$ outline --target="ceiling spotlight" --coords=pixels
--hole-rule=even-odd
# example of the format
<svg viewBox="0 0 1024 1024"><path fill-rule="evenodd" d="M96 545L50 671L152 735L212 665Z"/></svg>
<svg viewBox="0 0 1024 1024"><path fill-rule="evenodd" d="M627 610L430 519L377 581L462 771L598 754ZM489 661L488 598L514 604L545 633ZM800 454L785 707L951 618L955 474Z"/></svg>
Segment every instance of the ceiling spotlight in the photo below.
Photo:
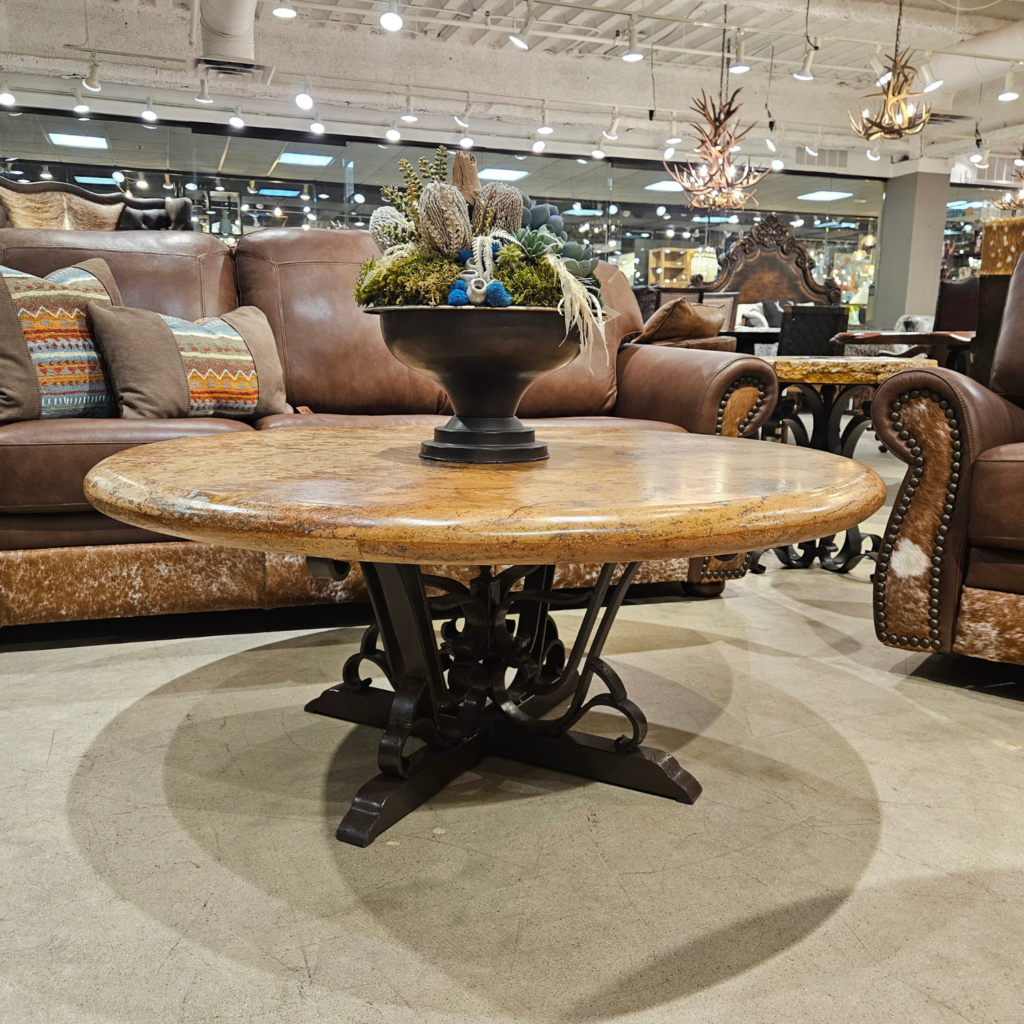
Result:
<svg viewBox="0 0 1024 1024"><path fill-rule="evenodd" d="M360 205L364 204L366 200L364 195L360 193L354 193L351 197L351 202L355 205Z"/></svg>
<svg viewBox="0 0 1024 1024"><path fill-rule="evenodd" d="M209 93L209 85L207 79L201 79L199 87L199 91L194 98L195 102L202 104L211 104L214 102Z"/></svg>
<svg viewBox="0 0 1024 1024"><path fill-rule="evenodd" d="M591 151L591 156L595 159L604 159L606 155L604 151L599 148L596 148Z"/></svg>
<svg viewBox="0 0 1024 1024"><path fill-rule="evenodd" d="M215 182L214 191L221 192L226 191L219 177L215 177Z"/></svg>
<svg viewBox="0 0 1024 1024"><path fill-rule="evenodd" d="M301 201L305 202L310 200L310 190L308 185L304 185L299 197ZM308 208L307 210L304 212L308 212Z"/></svg>
<svg viewBox="0 0 1024 1024"><path fill-rule="evenodd" d="M240 108L236 107L234 112L228 119L228 124L237 129L245 128L245 122L241 114Z"/></svg>
<svg viewBox="0 0 1024 1024"><path fill-rule="evenodd" d="M111 173L111 177L117 184L121 184L125 182L125 177L124 173L118 170L116 170Z"/></svg>
<svg viewBox="0 0 1024 1024"><path fill-rule="evenodd" d="M934 74L930 64L930 53L926 53L925 58L921 65L920 70L924 83L923 90L924 93L929 93L941 88L944 83L942 79L937 79Z"/></svg>
<svg viewBox="0 0 1024 1024"><path fill-rule="evenodd" d="M173 190L174 186L169 173L165 173L164 176L163 188L167 190Z"/></svg>
<svg viewBox="0 0 1024 1024"><path fill-rule="evenodd" d="M185 182L184 188L189 191L195 191L198 187L197 183L193 181Z"/></svg>
<svg viewBox="0 0 1024 1024"><path fill-rule="evenodd" d="M74 92L74 100L73 111L77 114L84 114L89 112L90 108L88 103L84 102L77 88ZM6 86L3 86L3 96L9 95L6 90Z"/></svg>
<svg viewBox="0 0 1024 1024"><path fill-rule="evenodd" d="M325 133L326 129L325 125L318 119L314 119L309 126L309 131L314 134L321 135Z"/></svg>
<svg viewBox="0 0 1024 1024"><path fill-rule="evenodd" d="M413 101L411 93L407 95L406 108L405 112L401 115L400 119L406 123L414 123L418 121L418 117L413 110Z"/></svg>
<svg viewBox="0 0 1024 1024"><path fill-rule="evenodd" d="M980 160L976 161L978 169L987 169L989 166L989 155L990 151L988 147L982 150L980 156Z"/></svg>
<svg viewBox="0 0 1024 1024"><path fill-rule="evenodd" d="M240 207L241 212L248 212L250 208L248 203L242 203Z"/></svg>
<svg viewBox="0 0 1024 1024"><path fill-rule="evenodd" d="M535 140L532 144L531 148L534 153L540 153L544 151L546 147L546 142L543 140Z"/></svg>
<svg viewBox="0 0 1024 1024"><path fill-rule="evenodd" d="M880 153L873 149L868 149L866 153L868 159L874 162L880 161L881 157Z"/></svg>
<svg viewBox="0 0 1024 1024"><path fill-rule="evenodd" d="M303 212L307 214L311 212L311 207L307 206L303 206Z"/></svg>
<svg viewBox="0 0 1024 1024"><path fill-rule="evenodd" d="M626 51L622 56L623 60L630 63L639 61L643 59L643 53L639 50L635 20L631 17L629 22L628 39L628 47Z"/></svg>
<svg viewBox="0 0 1024 1024"><path fill-rule="evenodd" d="M817 158L819 154L816 149L809 145L804 146L805 151L809 156Z"/></svg>
<svg viewBox="0 0 1024 1024"><path fill-rule="evenodd" d="M464 149L468 149L472 148L474 144L474 140L467 136L463 136L459 141L459 145Z"/></svg>
<svg viewBox="0 0 1024 1024"><path fill-rule="evenodd" d="M675 231L672 227L665 230L665 236L672 239L675 235Z"/></svg>
<svg viewBox="0 0 1024 1024"><path fill-rule="evenodd" d="M527 0L526 20L521 31L510 33L508 37L513 44L520 49L525 50L529 49L528 37L533 27L534 20L533 11L533 0Z"/></svg>
<svg viewBox="0 0 1024 1024"><path fill-rule="evenodd" d="M781 171L785 168L785 164L783 160L778 158L774 158L771 162L770 166L772 171Z"/></svg>
<svg viewBox="0 0 1024 1024"><path fill-rule="evenodd" d="M82 86L92 92L100 92L102 87L98 77L99 65L94 58L90 65L88 73L82 80Z"/></svg>
<svg viewBox="0 0 1024 1024"><path fill-rule="evenodd" d="M468 115L468 110L463 116L457 115L453 115L454 122L464 129L469 129Z"/></svg>
<svg viewBox="0 0 1024 1024"><path fill-rule="evenodd" d="M51 180L53 177L52 173L49 170L48 165L43 164L41 169L39 177L43 180Z"/></svg>
<svg viewBox="0 0 1024 1024"><path fill-rule="evenodd" d="M0 105L5 106L12 106L16 103L16 99L9 89L6 83L0 84ZM87 106L85 110L89 110Z"/></svg>
<svg viewBox="0 0 1024 1024"><path fill-rule="evenodd" d="M662 205L657 207L655 211L656 215L660 217L665 215L667 211L666 210L666 206Z"/></svg>
<svg viewBox="0 0 1024 1024"><path fill-rule="evenodd" d="M745 59L745 41L743 35L743 30L737 31L736 56L728 67L731 74L742 74L750 71L750 66Z"/></svg>
<svg viewBox="0 0 1024 1024"><path fill-rule="evenodd" d="M137 179L136 184L136 188L140 189L145 190L149 188L149 184L147 180L142 172L140 172Z"/></svg>
<svg viewBox="0 0 1024 1024"><path fill-rule="evenodd" d="M892 76L892 71L883 65L880 58L881 50L881 46L876 44L876 53L870 58L869 63L876 77L876 85L882 87L888 83Z"/></svg>
<svg viewBox="0 0 1024 1024"><path fill-rule="evenodd" d="M299 108L307 111L312 109L314 102L312 96L306 91L301 91L295 96L294 101Z"/></svg>
<svg viewBox="0 0 1024 1024"><path fill-rule="evenodd" d="M546 103L542 105L542 118L541 123L536 130L538 134L547 135L551 134L554 130L548 123L548 117Z"/></svg>
<svg viewBox="0 0 1024 1024"><path fill-rule="evenodd" d="M997 100L1004 102L1010 102L1019 99L1019 93L1015 90L1013 65L1005 74L1003 91L998 95Z"/></svg>
<svg viewBox="0 0 1024 1024"><path fill-rule="evenodd" d="M327 193L319 193L317 197L318 199L322 200L326 200L330 198L329 194Z"/></svg>
<svg viewBox="0 0 1024 1024"><path fill-rule="evenodd" d="M663 160L667 161L673 158L676 151L674 146L668 146L663 152Z"/></svg>
<svg viewBox="0 0 1024 1024"><path fill-rule="evenodd" d="M283 0L275 5L272 12L275 17L286 20L294 19L297 15L297 11L286 0Z"/></svg>
<svg viewBox="0 0 1024 1024"><path fill-rule="evenodd" d="M816 40L814 44L808 43L804 53L803 62L800 69L793 73L793 77L800 81L812 81L814 77L811 68L815 52Z"/></svg>
<svg viewBox="0 0 1024 1024"><path fill-rule="evenodd" d="M313 212L308 212L306 215L308 221L316 221L316 214Z"/></svg>
<svg viewBox="0 0 1024 1024"><path fill-rule="evenodd" d="M669 136L665 141L667 146L675 146L682 142L682 138L678 135L676 122L674 119L671 123L671 127Z"/></svg>
<svg viewBox="0 0 1024 1024"><path fill-rule="evenodd" d="M283 216L282 209L278 206L273 209L273 217L279 217Z"/></svg>
<svg viewBox="0 0 1024 1024"><path fill-rule="evenodd" d="M390 142L394 143L400 141L401 137L401 133L397 128L389 127L385 132L385 138Z"/></svg>
<svg viewBox="0 0 1024 1024"><path fill-rule="evenodd" d="M151 98L147 98L146 104L140 114L140 116L144 121L152 123L158 120L158 115L153 108L153 106Z"/></svg>
<svg viewBox="0 0 1024 1024"><path fill-rule="evenodd" d="M775 143L772 138L768 137L765 140L766 145L770 152L774 153L777 152L777 147Z"/></svg>
<svg viewBox="0 0 1024 1024"><path fill-rule="evenodd" d="M381 27L390 32L398 31L402 29L404 24L403 18L399 13L397 7L397 0L386 0L385 6L379 17L379 23Z"/></svg>

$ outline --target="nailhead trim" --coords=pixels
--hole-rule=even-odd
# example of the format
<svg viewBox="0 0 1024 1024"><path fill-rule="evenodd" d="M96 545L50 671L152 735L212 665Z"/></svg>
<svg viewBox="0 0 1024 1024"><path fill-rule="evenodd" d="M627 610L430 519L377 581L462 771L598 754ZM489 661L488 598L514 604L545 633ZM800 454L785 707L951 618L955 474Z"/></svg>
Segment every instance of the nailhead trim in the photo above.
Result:
<svg viewBox="0 0 1024 1024"><path fill-rule="evenodd" d="M736 390L745 387L756 387L758 391L758 398L748 413L744 421L739 425L738 436L743 437L746 429L753 421L758 412L764 404L766 396L766 388L764 382L754 377L740 377L730 385L721 400L717 416L715 435L721 435L725 410L730 398Z"/></svg>
<svg viewBox="0 0 1024 1024"><path fill-rule="evenodd" d="M962 448L958 421L949 402L927 389L915 389L903 393L891 405L889 416L893 429L912 455L911 480L890 520L878 558L878 568L875 574L875 609L876 633L881 641L890 645L937 649L941 647L939 626L940 590L946 537L954 508L961 468L960 455ZM952 443L952 453L946 498L933 546L930 572L928 637L906 636L889 633L886 628L885 588L888 565L900 528L908 512L925 464L922 448L902 423L901 407L919 397L936 402L945 415Z"/></svg>
<svg viewBox="0 0 1024 1024"><path fill-rule="evenodd" d="M748 552L741 567L737 569L724 570L720 570L712 572L708 571L713 556L706 556L704 559L701 572L701 581L711 580L715 581L719 580L738 579L743 577L747 572L753 556L753 552Z"/></svg>

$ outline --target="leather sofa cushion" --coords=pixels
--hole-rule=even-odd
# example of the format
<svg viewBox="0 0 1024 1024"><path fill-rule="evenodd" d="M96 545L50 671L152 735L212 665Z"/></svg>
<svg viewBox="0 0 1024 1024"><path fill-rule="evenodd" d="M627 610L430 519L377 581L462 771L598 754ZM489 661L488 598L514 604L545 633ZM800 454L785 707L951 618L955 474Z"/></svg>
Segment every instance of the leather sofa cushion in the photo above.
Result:
<svg viewBox="0 0 1024 1024"><path fill-rule="evenodd" d="M442 426L451 418L443 415L388 415L372 416L317 414L274 415L255 422L255 429L349 428L380 428L413 424L421 424L425 426ZM683 427L659 421L634 419L611 416L582 416L578 417L560 417L524 418L523 423L530 427L541 428L571 426L685 432Z"/></svg>
<svg viewBox="0 0 1024 1024"><path fill-rule="evenodd" d="M968 532L972 544L976 546L1024 550L1024 442L996 447L983 452L974 464L970 492L970 510Z"/></svg>
<svg viewBox="0 0 1024 1024"><path fill-rule="evenodd" d="M967 574L963 585L970 588L1018 594L1024 594L1024 551L982 547L974 547L970 549Z"/></svg>
<svg viewBox="0 0 1024 1024"><path fill-rule="evenodd" d="M63 514L0 514L0 551L121 544L164 542L177 539L121 523L95 511Z"/></svg>
<svg viewBox="0 0 1024 1024"><path fill-rule="evenodd" d="M217 237L203 232L175 231L120 232L116 231L23 230L3 227L0 231L0 264L42 277L54 270L97 257L106 261L117 283L125 306L143 308L194 321L206 316L217 316L238 306L231 249Z"/></svg>
<svg viewBox="0 0 1024 1024"><path fill-rule="evenodd" d="M705 339L714 338L718 335L725 321L727 310L721 306L693 304L681 298L661 306L645 324L642 333L633 340L637 344Z"/></svg>
<svg viewBox="0 0 1024 1024"><path fill-rule="evenodd" d="M26 421L0 426L0 513L64 513L93 511L83 492L84 478L90 469L105 458L119 451L142 444L194 436L253 429L236 421L205 417L173 420L66 419Z"/></svg>

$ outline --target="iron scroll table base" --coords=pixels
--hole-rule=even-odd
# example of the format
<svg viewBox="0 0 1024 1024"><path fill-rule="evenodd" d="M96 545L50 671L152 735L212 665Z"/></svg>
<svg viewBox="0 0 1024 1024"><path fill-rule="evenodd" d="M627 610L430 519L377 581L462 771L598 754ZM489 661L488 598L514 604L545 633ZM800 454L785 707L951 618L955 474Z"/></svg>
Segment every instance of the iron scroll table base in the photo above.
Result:
<svg viewBox="0 0 1024 1024"><path fill-rule="evenodd" d="M554 566L514 566L495 575L485 566L468 587L454 580L422 574L415 565L361 563L377 622L366 630L358 652L345 662L342 685L330 688L306 705L305 711L383 728L377 756L380 773L361 787L337 831L338 840L363 847L488 754L497 755L693 804L701 791L700 784L667 753L641 745L648 728L643 712L630 700L618 675L600 656L613 621L640 563L630 563L612 586L616 563L604 565L597 583L584 597L552 591ZM615 741L571 729L595 707L609 707L623 716L627 728ZM550 609L585 607L579 633L568 652L559 637ZM394 692L374 687L359 672L364 660L381 669ZM315 574L337 575L331 563L310 559ZM437 646L432 618L446 617ZM442 590L442 597L427 598L426 586ZM413 753L405 750L411 738L423 742ZM589 695L596 680L603 684L604 691ZM511 589L522 580L522 591Z"/></svg>
<svg viewBox="0 0 1024 1024"><path fill-rule="evenodd" d="M848 399L853 391L873 386L862 384L839 385L826 383L817 387L803 383L783 384L780 389L797 388L801 393L805 408L811 417L812 429L810 437L799 417L794 398L783 396L762 430L762 437L776 437L784 424L792 431L798 446L807 447L853 459L858 441L871 422L870 401L863 402L861 409L855 412L844 428L842 422ZM877 535L863 534L856 525L846 531L843 545L836 545L834 535L801 543L799 553L793 545L772 549L785 568L810 568L817 559L823 568L831 572L848 573L865 558L875 560L882 540ZM759 560L764 555L764 550L753 553L750 569L753 573L764 572Z"/></svg>

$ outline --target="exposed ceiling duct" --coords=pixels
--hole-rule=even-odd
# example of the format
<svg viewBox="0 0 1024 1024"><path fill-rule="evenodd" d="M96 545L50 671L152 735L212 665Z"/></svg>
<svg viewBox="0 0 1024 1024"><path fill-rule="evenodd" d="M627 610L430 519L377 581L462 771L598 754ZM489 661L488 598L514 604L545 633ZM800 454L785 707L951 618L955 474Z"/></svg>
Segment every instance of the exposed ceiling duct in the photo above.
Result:
<svg viewBox="0 0 1024 1024"><path fill-rule="evenodd" d="M225 79L269 83L275 68L256 64L255 58L254 28L258 0L192 0L200 6L200 29L202 56L192 63L200 77L216 80Z"/></svg>
<svg viewBox="0 0 1024 1024"><path fill-rule="evenodd" d="M941 79L943 84L935 94L936 98L943 97L947 103L952 101L954 94L962 89L1004 76L1011 66L1009 62L1021 60L1024 55L1024 22L1017 22L992 32L972 37L957 47L971 54L982 54L1001 59L988 60L977 56L961 56L953 54L938 54L931 60L931 68L935 79Z"/></svg>

